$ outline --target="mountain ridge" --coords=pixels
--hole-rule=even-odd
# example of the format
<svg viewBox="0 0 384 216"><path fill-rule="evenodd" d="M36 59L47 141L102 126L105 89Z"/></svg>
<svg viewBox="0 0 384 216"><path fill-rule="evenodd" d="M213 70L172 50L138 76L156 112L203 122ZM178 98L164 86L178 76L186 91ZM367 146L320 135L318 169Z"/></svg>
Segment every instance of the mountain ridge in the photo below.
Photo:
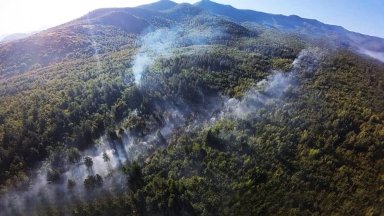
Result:
<svg viewBox="0 0 384 216"><path fill-rule="evenodd" d="M80 24L76 22L83 20L89 23L89 19L93 20L102 19L106 13L117 12L123 12L127 14L117 13L108 16L109 21L105 23L99 22L98 24L105 25L109 25L121 28L129 33L139 34L147 27L141 28L137 26L144 25L143 21L156 28L167 27L181 22L185 21L198 14L198 9L210 14L242 25L246 22L251 22L262 26L304 35L315 38L321 39L325 37L329 37L329 41L333 41L334 45L348 47L357 50L366 50L380 53L384 51L384 39L379 37L371 36L349 31L340 26L326 24L314 19L308 19L293 15L288 16L235 8L230 5L225 5L210 1L203 0L194 4L179 4L169 0L165 0L152 3L131 8L105 8L95 10L82 17L47 30L52 31L59 27ZM119 16L126 16L132 15L128 24L123 25L124 18ZM137 27L130 29L130 25Z"/></svg>

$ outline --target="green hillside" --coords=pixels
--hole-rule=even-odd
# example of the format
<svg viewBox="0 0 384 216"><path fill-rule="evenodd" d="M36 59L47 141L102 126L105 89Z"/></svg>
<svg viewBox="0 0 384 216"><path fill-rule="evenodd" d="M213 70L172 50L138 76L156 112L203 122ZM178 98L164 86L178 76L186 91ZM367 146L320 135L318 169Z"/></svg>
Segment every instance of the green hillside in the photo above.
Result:
<svg viewBox="0 0 384 216"><path fill-rule="evenodd" d="M22 39L0 44L0 207L1 215L97 215L381 215L384 211L384 63L355 52L356 41L348 41L350 46L339 46L347 33L343 32L335 43L307 34L308 29L293 30L289 27L300 18L278 18L284 27L278 28L264 22L258 23L253 20L257 14L204 1L196 5L178 4L168 1L160 2L135 8L99 9L76 20ZM334 34L339 28L312 21L324 34ZM367 37L363 44L380 43L381 39ZM242 19L233 20L237 13L246 13ZM273 15L258 14L268 20Z"/></svg>

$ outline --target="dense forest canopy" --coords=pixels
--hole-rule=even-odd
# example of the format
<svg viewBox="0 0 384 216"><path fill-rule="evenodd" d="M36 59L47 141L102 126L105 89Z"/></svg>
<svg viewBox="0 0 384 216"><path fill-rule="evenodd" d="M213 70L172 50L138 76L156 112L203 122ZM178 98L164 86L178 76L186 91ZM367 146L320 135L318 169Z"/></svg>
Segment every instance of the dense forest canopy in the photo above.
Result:
<svg viewBox="0 0 384 216"><path fill-rule="evenodd" d="M367 49L373 44L384 44L382 40L349 32L342 28L300 18L279 16L239 10L207 1L192 5L161 1L157 3L134 8L96 10L76 20L19 40L0 43L0 215L279 215L379 215L383 212L384 150L384 63L359 53L357 46ZM332 35L327 42L323 35ZM274 18L278 26L271 25Z"/></svg>

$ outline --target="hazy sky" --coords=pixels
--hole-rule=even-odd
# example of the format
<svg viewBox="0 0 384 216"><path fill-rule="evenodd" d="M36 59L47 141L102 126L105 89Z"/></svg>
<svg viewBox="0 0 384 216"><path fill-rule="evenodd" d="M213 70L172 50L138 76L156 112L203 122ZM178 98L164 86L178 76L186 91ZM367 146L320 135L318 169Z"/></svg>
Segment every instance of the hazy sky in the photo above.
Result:
<svg viewBox="0 0 384 216"><path fill-rule="evenodd" d="M326 23L340 25L350 30L360 32L366 34L384 37L384 0L216 0L217 3L230 4L238 8L249 9L271 13L288 15L295 14L307 18L314 18ZM29 32L54 26L71 20L81 16L94 9L105 7L130 7L155 1L153 0L51 0L0 0L0 35L22 32ZM176 0L176 2L186 2L193 3L197 0Z"/></svg>

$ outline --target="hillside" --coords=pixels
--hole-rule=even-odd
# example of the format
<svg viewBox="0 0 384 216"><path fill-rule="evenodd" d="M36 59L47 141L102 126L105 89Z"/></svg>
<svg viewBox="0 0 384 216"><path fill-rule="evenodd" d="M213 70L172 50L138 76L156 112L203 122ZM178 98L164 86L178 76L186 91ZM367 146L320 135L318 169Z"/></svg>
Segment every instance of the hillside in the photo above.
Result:
<svg viewBox="0 0 384 216"><path fill-rule="evenodd" d="M0 36L0 42L3 42L12 41L28 37L29 35L30 37L30 34L24 33L17 33L8 35L2 36Z"/></svg>
<svg viewBox="0 0 384 216"><path fill-rule="evenodd" d="M247 22L253 22L281 30L306 35L317 38L328 37L328 42L332 44L332 40L335 40L336 45L341 45L345 47L356 48L362 48L370 50L374 50L380 52L384 52L384 46L383 39L364 35L357 33L348 31L342 27L333 25L328 25L312 19L307 19L294 15L290 16L276 15L253 11L251 10L240 10L228 5L223 5L207 0L202 0L194 5L212 13L224 16L234 20L234 21L242 23Z"/></svg>
<svg viewBox="0 0 384 216"><path fill-rule="evenodd" d="M380 60L384 52L384 39L347 31L343 28L295 16L285 16L238 9L206 0L193 4L178 4L167 0L132 8L108 8L95 10L77 19L19 40L0 43L0 215L288 215L379 215L383 213L384 147L384 63Z"/></svg>

